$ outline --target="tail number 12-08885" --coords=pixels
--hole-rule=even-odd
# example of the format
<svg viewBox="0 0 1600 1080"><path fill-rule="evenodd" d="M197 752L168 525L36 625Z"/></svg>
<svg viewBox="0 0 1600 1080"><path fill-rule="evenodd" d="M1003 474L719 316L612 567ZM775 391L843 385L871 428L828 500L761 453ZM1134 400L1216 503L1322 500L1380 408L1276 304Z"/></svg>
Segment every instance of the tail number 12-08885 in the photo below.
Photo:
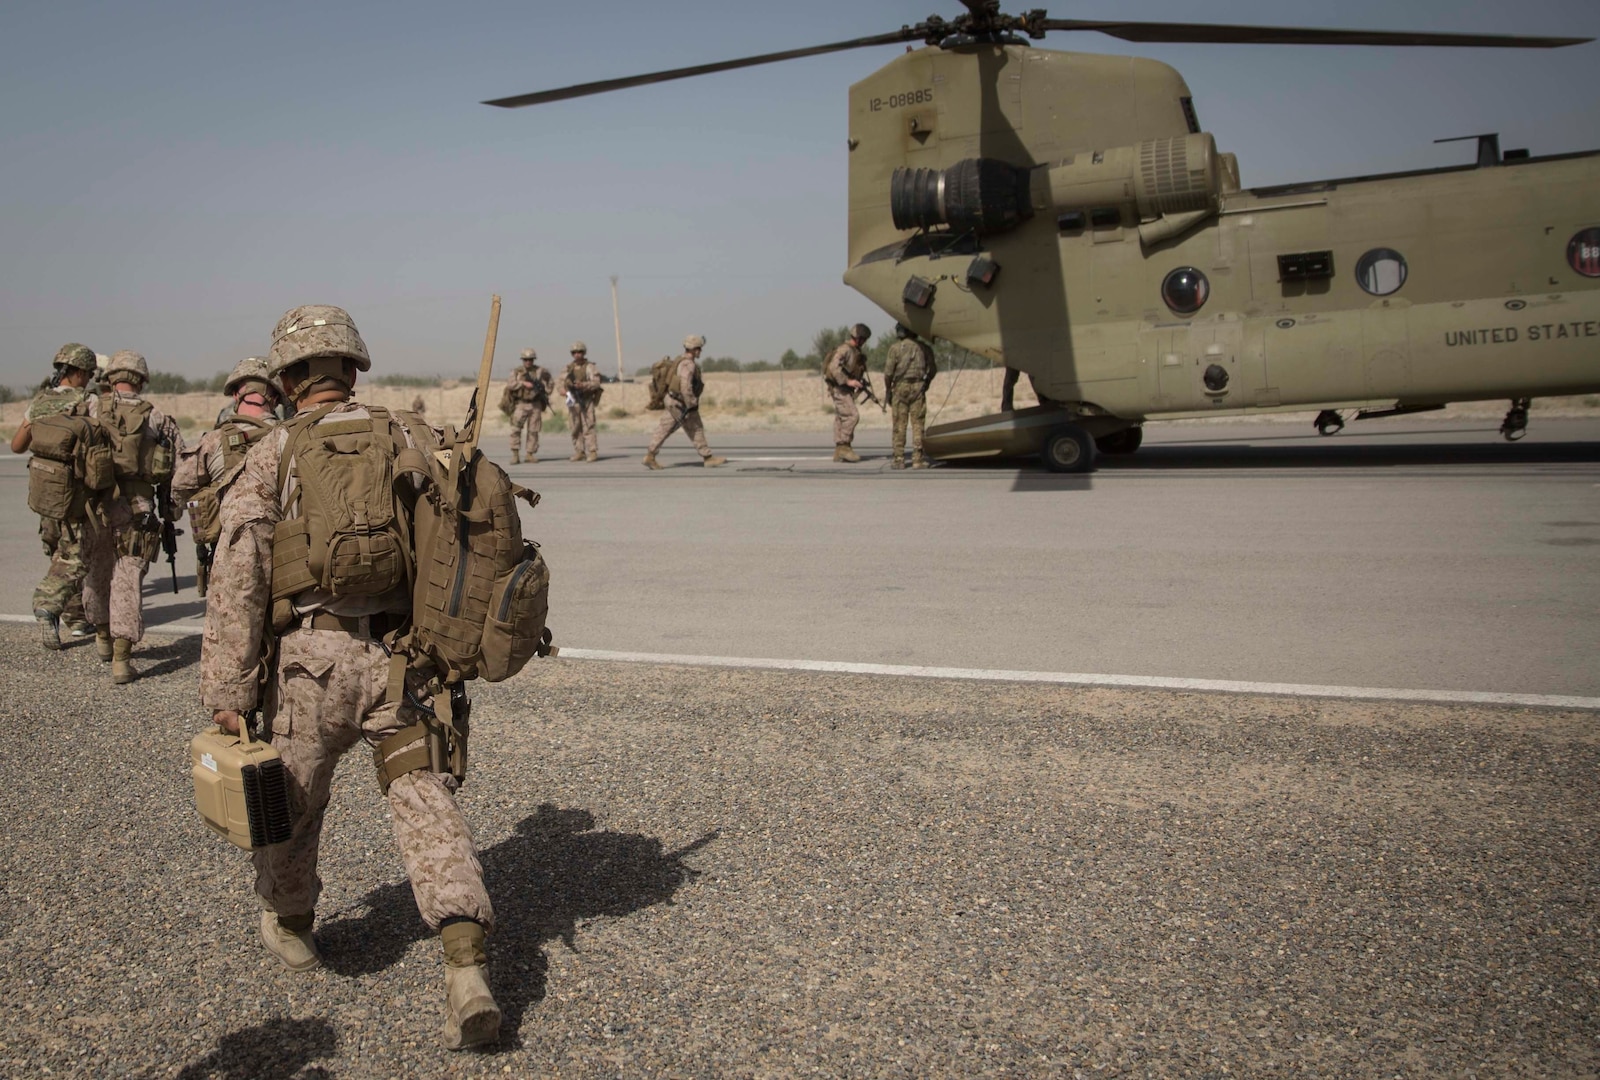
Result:
<svg viewBox="0 0 1600 1080"><path fill-rule="evenodd" d="M871 98L869 104L870 111L880 111L884 109L896 109L932 101L934 96L932 89L919 89L889 95L885 98Z"/></svg>

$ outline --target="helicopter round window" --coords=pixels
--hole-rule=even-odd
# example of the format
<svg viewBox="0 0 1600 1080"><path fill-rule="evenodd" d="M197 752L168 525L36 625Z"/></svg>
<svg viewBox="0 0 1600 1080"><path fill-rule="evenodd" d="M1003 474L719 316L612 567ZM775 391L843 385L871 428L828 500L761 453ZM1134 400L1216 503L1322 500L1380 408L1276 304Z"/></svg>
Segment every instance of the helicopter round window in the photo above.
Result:
<svg viewBox="0 0 1600 1080"><path fill-rule="evenodd" d="M1180 315L1191 315L1198 311L1206 302L1209 296L1209 282L1203 273L1193 267L1181 267L1169 273L1164 280L1161 291L1163 300L1171 310Z"/></svg>
<svg viewBox="0 0 1600 1080"><path fill-rule="evenodd" d="M1576 234L1568 244L1568 262L1577 273L1589 278L1600 278L1600 227L1591 227Z"/></svg>
<svg viewBox="0 0 1600 1080"><path fill-rule="evenodd" d="M1379 296L1387 296L1396 292L1405 284L1408 274L1408 266L1403 256L1397 251L1387 248L1377 248L1369 251L1358 261L1355 272L1358 283L1367 293Z"/></svg>

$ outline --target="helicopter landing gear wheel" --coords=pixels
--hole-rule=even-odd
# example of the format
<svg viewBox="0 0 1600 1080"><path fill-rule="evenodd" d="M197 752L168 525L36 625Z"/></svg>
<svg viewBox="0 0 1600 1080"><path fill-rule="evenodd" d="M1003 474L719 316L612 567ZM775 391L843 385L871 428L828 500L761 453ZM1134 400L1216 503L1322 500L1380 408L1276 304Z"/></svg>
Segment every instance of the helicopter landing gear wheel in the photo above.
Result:
<svg viewBox="0 0 1600 1080"><path fill-rule="evenodd" d="M1045 439L1041 453L1042 460L1050 471L1058 473L1085 473L1094 469L1095 451L1095 442L1085 429L1075 424L1068 423L1060 425L1051 430Z"/></svg>
<svg viewBox="0 0 1600 1080"><path fill-rule="evenodd" d="M1134 426L1101 437L1095 440L1099 451L1107 454L1126 455L1136 452L1142 444L1142 426Z"/></svg>
<svg viewBox="0 0 1600 1080"><path fill-rule="evenodd" d="M1500 428L1500 434L1509 442L1517 441L1525 435L1528 423L1528 413L1532 400L1526 397L1513 400Z"/></svg>
<svg viewBox="0 0 1600 1080"><path fill-rule="evenodd" d="M1339 412L1335 410L1321 410L1314 421L1314 425L1321 436L1330 436L1336 434L1343 429L1345 423Z"/></svg>

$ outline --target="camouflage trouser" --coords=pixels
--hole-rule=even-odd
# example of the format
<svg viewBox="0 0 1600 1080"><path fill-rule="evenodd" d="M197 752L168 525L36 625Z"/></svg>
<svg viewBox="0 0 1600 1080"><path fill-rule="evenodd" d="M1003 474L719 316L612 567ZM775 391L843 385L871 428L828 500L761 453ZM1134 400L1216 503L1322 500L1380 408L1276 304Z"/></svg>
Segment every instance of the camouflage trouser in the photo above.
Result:
<svg viewBox="0 0 1600 1080"><path fill-rule="evenodd" d="M892 449L894 459L903 459L906 440L907 422L910 421L913 449L918 452L922 449L926 416L926 398L920 394L913 398L896 396L892 403Z"/></svg>
<svg viewBox="0 0 1600 1080"><path fill-rule="evenodd" d="M859 419L859 411L852 392L848 387L829 386L829 392L835 408L834 431L834 440L836 445L851 444Z"/></svg>
<svg viewBox="0 0 1600 1080"><path fill-rule="evenodd" d="M669 396L666 400L666 410L648 447L648 453L654 455L674 430L681 426L703 459L712 456L698 410L686 412L680 402Z"/></svg>
<svg viewBox="0 0 1600 1080"><path fill-rule="evenodd" d="M579 398L577 404L568 406L570 430L575 453L597 453L598 448L596 423L597 401Z"/></svg>
<svg viewBox="0 0 1600 1080"><path fill-rule="evenodd" d="M84 558L84 525L59 522L54 519L41 519L39 533L46 552L51 558L49 569L34 591L32 607L36 611L45 611L71 621L82 621L84 617L82 591L86 570Z"/></svg>
<svg viewBox="0 0 1600 1080"><path fill-rule="evenodd" d="M527 456L535 456L538 452L544 412L543 408L530 403L520 403L515 406L511 418L510 449L514 455L521 453L525 446Z"/></svg>
<svg viewBox="0 0 1600 1080"><path fill-rule="evenodd" d="M109 626L111 636L137 642L143 638L142 587L146 571L160 547L160 525L154 517L134 519L124 498L114 498L105 502L106 524L91 524L85 531L85 551L86 573L83 590L83 603L88 620L100 627Z"/></svg>
<svg viewBox="0 0 1600 1080"><path fill-rule="evenodd" d="M386 701L389 659L380 644L337 630L301 628L291 629L279 640L278 671L269 709L273 741L289 774L293 831L288 841L255 851L256 890L267 908L283 916L313 912L323 885L317 871L320 836L337 759L363 739L372 745L419 720L419 712L409 704ZM393 781L386 795L396 838L423 921L435 931L443 919L461 915L491 927L493 914L470 829L454 798L456 782L449 774L411 771Z"/></svg>

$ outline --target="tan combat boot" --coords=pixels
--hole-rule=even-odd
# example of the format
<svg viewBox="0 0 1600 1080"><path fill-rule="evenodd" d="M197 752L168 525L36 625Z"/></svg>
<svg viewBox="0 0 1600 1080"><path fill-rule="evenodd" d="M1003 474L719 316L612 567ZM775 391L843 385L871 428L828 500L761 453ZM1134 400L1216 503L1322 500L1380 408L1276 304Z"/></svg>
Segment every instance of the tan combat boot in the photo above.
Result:
<svg viewBox="0 0 1600 1080"><path fill-rule="evenodd" d="M511 462L513 465L521 463L521 457L519 451L514 450L512 454Z"/></svg>
<svg viewBox="0 0 1600 1080"><path fill-rule="evenodd" d="M311 931L314 914L286 917L291 925L286 927L280 917L270 911L262 911L261 916L260 935L266 948L286 966L295 971L305 971L321 966L322 959L313 939Z"/></svg>
<svg viewBox="0 0 1600 1080"><path fill-rule="evenodd" d="M568 460L574 462L580 462L584 460L585 455L580 451L572 454Z"/></svg>
<svg viewBox="0 0 1600 1080"><path fill-rule="evenodd" d="M595 452L588 452L585 457L585 460L592 463L598 461L598 454Z"/></svg>
<svg viewBox="0 0 1600 1080"><path fill-rule="evenodd" d="M834 460L839 462L852 463L859 462L861 459L850 444L837 444Z"/></svg>
<svg viewBox="0 0 1600 1080"><path fill-rule="evenodd" d="M664 468L658 461L654 452L647 452L643 459L643 464L648 468L654 470L660 470Z"/></svg>
<svg viewBox="0 0 1600 1080"><path fill-rule="evenodd" d="M708 467L715 467L723 465L727 463L727 458L712 454L703 458L703 466Z"/></svg>
<svg viewBox="0 0 1600 1080"><path fill-rule="evenodd" d="M131 666L131 653L133 642L129 639L119 637L113 640L112 673L112 683L117 684L126 684L135 681L138 673Z"/></svg>
<svg viewBox="0 0 1600 1080"><path fill-rule="evenodd" d="M536 464L539 460L536 455L530 454L524 458L523 463L530 464Z"/></svg>
<svg viewBox="0 0 1600 1080"><path fill-rule="evenodd" d="M112 638L108 627L100 626L96 628L96 640L95 644L97 657L103 662L109 662L113 660L114 651Z"/></svg>
<svg viewBox="0 0 1600 1080"><path fill-rule="evenodd" d="M903 455L895 455L892 459L891 464L891 468L896 469L904 469L906 466Z"/></svg>
<svg viewBox="0 0 1600 1080"><path fill-rule="evenodd" d="M41 643L46 650L55 651L61 649L59 619L56 614L42 609L35 609L34 614L39 627L41 638Z"/></svg>
<svg viewBox="0 0 1600 1080"><path fill-rule="evenodd" d="M914 452L913 460L911 464L911 468L916 469L925 469L930 467L930 463L926 458L920 449Z"/></svg>
<svg viewBox="0 0 1600 1080"><path fill-rule="evenodd" d="M444 926L440 935L445 954L447 999L443 1041L445 1048L454 1050L493 1043L498 1040L501 1021L501 1013L491 993L486 977L485 931L481 925L474 921L465 920Z"/></svg>

